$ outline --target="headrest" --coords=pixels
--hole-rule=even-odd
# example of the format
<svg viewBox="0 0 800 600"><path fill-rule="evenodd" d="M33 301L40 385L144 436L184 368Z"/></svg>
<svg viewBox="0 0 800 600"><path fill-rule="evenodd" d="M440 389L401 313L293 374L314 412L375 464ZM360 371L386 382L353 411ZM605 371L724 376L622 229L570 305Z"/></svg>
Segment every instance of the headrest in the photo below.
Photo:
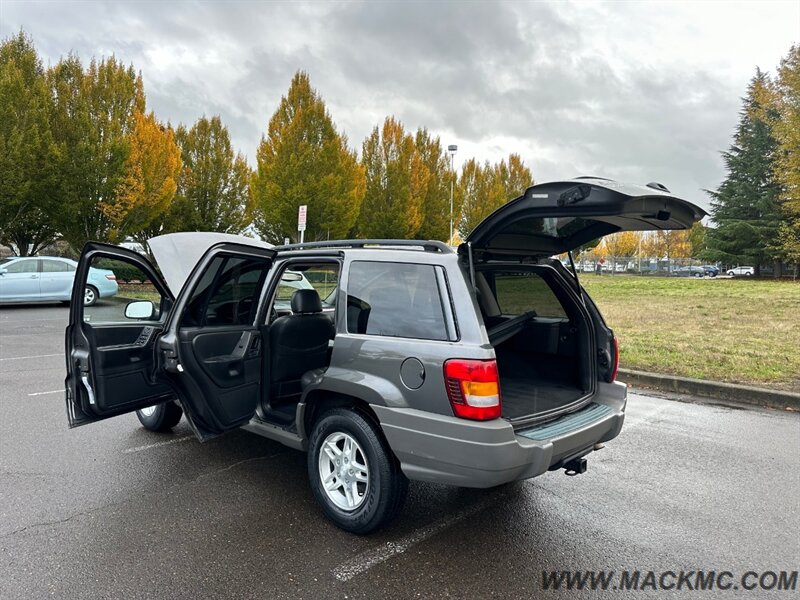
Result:
<svg viewBox="0 0 800 600"><path fill-rule="evenodd" d="M318 313L322 311L322 305L319 295L315 289L299 289L294 292L291 298L291 309L294 314L311 313Z"/></svg>

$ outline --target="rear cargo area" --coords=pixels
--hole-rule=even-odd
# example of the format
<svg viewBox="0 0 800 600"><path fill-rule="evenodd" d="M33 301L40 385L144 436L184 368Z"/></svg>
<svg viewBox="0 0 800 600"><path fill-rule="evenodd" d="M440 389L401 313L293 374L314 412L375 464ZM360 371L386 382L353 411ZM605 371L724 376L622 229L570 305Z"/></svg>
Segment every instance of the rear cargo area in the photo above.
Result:
<svg viewBox="0 0 800 600"><path fill-rule="evenodd" d="M537 348L535 337L528 339L524 332L495 348L497 358L501 388L503 418L515 419L536 413L546 413L571 404L583 397L587 392L581 384L576 357L532 351Z"/></svg>
<svg viewBox="0 0 800 600"><path fill-rule="evenodd" d="M556 416L584 404L592 390L592 349L589 317L564 288L564 283L551 268L534 266L510 268L498 266L482 268L476 280L485 325L496 354L499 374L503 417L512 421L538 420Z"/></svg>

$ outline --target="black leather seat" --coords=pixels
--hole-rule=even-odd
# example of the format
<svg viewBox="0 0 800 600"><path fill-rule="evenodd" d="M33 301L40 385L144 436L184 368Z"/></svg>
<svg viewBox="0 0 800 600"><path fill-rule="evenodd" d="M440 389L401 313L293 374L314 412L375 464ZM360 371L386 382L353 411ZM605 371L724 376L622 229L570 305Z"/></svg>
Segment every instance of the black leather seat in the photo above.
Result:
<svg viewBox="0 0 800 600"><path fill-rule="evenodd" d="M329 341L334 335L334 327L330 318L322 313L322 305L318 293L312 289L302 289L294 292L291 299L292 314L276 319L270 327L269 338L271 396L271 400L284 399L300 394L300 379L305 372L327 366Z"/></svg>

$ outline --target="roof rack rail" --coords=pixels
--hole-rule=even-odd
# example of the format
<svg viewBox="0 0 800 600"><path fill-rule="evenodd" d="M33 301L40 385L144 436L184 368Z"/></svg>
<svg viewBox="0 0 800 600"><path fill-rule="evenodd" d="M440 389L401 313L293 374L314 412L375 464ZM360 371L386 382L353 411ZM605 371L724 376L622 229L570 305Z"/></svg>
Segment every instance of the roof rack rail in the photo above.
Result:
<svg viewBox="0 0 800 600"><path fill-rule="evenodd" d="M412 240L390 239L363 239L361 240L351 239L349 240L335 240L308 242L275 246L274 250L295 250L329 248L363 248L367 246L390 247L418 247L427 252L449 253L453 253L453 250L443 242L435 240Z"/></svg>

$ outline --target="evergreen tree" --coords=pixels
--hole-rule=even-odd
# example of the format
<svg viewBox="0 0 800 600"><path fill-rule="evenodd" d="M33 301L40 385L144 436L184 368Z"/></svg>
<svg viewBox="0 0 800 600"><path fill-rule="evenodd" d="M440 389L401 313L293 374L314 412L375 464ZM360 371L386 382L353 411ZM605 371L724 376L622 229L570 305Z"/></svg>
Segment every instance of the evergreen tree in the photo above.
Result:
<svg viewBox="0 0 800 600"><path fill-rule="evenodd" d="M285 238L298 239L297 218L299 205L308 205L306 240L334 239L346 237L354 225L360 209L365 185L363 169L357 160L356 154L348 148L346 136L338 133L323 101L311 86L308 74L300 71L293 78L287 95L282 97L279 107L269 121L267 135L263 137L257 151L257 172L253 179L253 190L256 206L255 227L265 240L281 244Z"/></svg>
<svg viewBox="0 0 800 600"><path fill-rule="evenodd" d="M55 165L57 157L51 134L50 115L52 104L43 67L30 38L21 32L0 44L0 243L12 246L20 255L35 254L57 237L57 224L53 217L57 203L54 186L57 175Z"/></svg>
<svg viewBox="0 0 800 600"><path fill-rule="evenodd" d="M707 231L705 256L708 260L717 261L727 264L746 264L755 266L757 275L761 265L775 258L780 220L778 199L779 187L773 173L774 161L777 144L772 134L769 120L775 115L769 104L769 80L767 75L758 70L749 85L732 147L723 156L728 173L725 179L716 191L710 193L713 198L711 212L716 227Z"/></svg>
<svg viewBox="0 0 800 600"><path fill-rule="evenodd" d="M357 225L358 235L368 238L390 238L409 239L415 237L423 222L423 202L427 192L429 174L412 136L406 133L401 123L392 117L387 117L380 129L376 126L363 145L362 162L366 176L366 191Z"/></svg>

